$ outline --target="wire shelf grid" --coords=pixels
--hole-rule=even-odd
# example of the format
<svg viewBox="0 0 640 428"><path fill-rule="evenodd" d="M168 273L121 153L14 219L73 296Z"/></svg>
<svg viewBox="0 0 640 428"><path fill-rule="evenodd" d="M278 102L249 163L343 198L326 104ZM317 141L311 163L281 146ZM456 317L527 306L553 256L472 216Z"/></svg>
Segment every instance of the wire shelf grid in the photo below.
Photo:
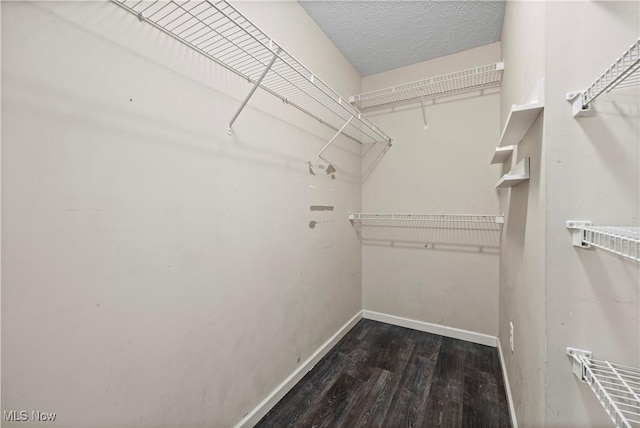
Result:
<svg viewBox="0 0 640 428"><path fill-rule="evenodd" d="M349 213L349 220L366 222L373 221L399 221L422 222L433 222L466 223L480 223L499 224L504 222L504 217L500 215L472 214L416 214L394 213Z"/></svg>
<svg viewBox="0 0 640 428"><path fill-rule="evenodd" d="M385 141L390 142L390 138L367 119L364 115L263 32L226 1L126 0L111 0L120 6L169 35L231 71L255 84L263 72L268 69L259 87L331 128L360 143ZM351 119L349 126L342 128Z"/></svg>
<svg viewBox="0 0 640 428"><path fill-rule="evenodd" d="M597 77L595 81L584 90L579 93L579 101L581 109L587 109L592 101L602 94L616 88L627 87L633 85L637 85L640 81L640 37L610 66L602 73Z"/></svg>
<svg viewBox="0 0 640 428"><path fill-rule="evenodd" d="M501 85L504 63L498 63L481 66L470 69L433 77L422 80L364 93L352 96L349 101L364 111L372 108L447 95L452 95L475 90L498 86Z"/></svg>
<svg viewBox="0 0 640 428"><path fill-rule="evenodd" d="M588 384L617 428L640 428L640 369L604 361L592 359L589 353L575 352L570 352L580 368L579 378Z"/></svg>
<svg viewBox="0 0 640 428"><path fill-rule="evenodd" d="M583 230L583 243L620 255L631 260L640 261L640 227L624 227L586 226Z"/></svg>
<svg viewBox="0 0 640 428"><path fill-rule="evenodd" d="M502 215L468 214L410 214L388 213L351 213L348 217L362 242L367 244L388 245L396 245L437 249L468 249L474 246L482 251L498 251L501 226L505 219Z"/></svg>

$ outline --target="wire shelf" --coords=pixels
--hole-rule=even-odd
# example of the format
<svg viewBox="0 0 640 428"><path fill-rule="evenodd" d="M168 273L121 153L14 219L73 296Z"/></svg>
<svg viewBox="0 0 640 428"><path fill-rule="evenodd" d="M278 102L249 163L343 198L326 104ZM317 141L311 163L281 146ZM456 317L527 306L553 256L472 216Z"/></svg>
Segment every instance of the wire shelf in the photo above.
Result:
<svg viewBox="0 0 640 428"><path fill-rule="evenodd" d="M360 94L350 97L350 102L364 111L372 108L447 95L451 95L481 89L499 86L501 84L504 67L504 62L492 64L429 78L422 80Z"/></svg>
<svg viewBox="0 0 640 428"><path fill-rule="evenodd" d="M467 214L410 214L388 213L350 213L348 217L362 242L369 244L386 244L437 249L460 249L472 247L478 247L482 250L498 250L501 226L504 221L503 215Z"/></svg>
<svg viewBox="0 0 640 428"><path fill-rule="evenodd" d="M640 428L640 369L598 360L593 359L590 352L570 348L566 351L573 358L575 375L582 381L588 384L617 428Z"/></svg>
<svg viewBox="0 0 640 428"><path fill-rule="evenodd" d="M595 247L608 251L628 259L640 262L640 227L634 226L619 227L607 226L592 226L590 221L568 221L566 227L573 230L573 245L584 248Z"/></svg>
<svg viewBox="0 0 640 428"><path fill-rule="evenodd" d="M636 261L640 261L640 227L585 227L583 241L584 243L619 255Z"/></svg>
<svg viewBox="0 0 640 428"><path fill-rule="evenodd" d="M362 113L315 75L226 1L183 1L111 0L116 4L205 56L270 93L329 127L360 143L391 141L389 137L366 118Z"/></svg>
<svg viewBox="0 0 640 428"><path fill-rule="evenodd" d="M573 110L574 116L580 116L590 109L590 103L603 93L611 90L617 87L625 87L636 85L640 82L640 37L610 66L602 73L584 90L567 94L567 99L573 103Z"/></svg>
<svg viewBox="0 0 640 428"><path fill-rule="evenodd" d="M504 216L500 215L472 214L414 214L392 213L349 213L348 218L352 221L359 221L363 222L376 221L382 222L387 221L431 222L460 223L479 223L500 224L504 223Z"/></svg>

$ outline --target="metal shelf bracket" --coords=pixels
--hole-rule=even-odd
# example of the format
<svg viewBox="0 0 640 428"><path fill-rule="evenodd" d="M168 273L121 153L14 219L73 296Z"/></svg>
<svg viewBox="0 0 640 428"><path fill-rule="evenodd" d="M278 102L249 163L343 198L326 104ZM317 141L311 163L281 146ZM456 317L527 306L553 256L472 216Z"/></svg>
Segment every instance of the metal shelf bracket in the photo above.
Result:
<svg viewBox="0 0 640 428"><path fill-rule="evenodd" d="M572 231L572 242L573 246L584 248L589 248L592 246L584 241L584 231L585 227L593 225L591 221L579 221L571 220L566 222L566 228Z"/></svg>
<svg viewBox="0 0 640 428"><path fill-rule="evenodd" d="M428 125L425 108L424 103L424 98L421 98L420 100L422 112L424 126L423 129L427 131Z"/></svg>
<svg viewBox="0 0 640 428"><path fill-rule="evenodd" d="M566 96L566 100L572 104L572 113L574 117L581 117L592 116L594 112L589 103L585 107L582 102L582 92L569 92Z"/></svg>
<svg viewBox="0 0 640 428"><path fill-rule="evenodd" d="M583 350L570 347L566 348L567 355L572 358L573 373L581 382L586 382L586 369L583 358L591 359L593 355L591 351Z"/></svg>

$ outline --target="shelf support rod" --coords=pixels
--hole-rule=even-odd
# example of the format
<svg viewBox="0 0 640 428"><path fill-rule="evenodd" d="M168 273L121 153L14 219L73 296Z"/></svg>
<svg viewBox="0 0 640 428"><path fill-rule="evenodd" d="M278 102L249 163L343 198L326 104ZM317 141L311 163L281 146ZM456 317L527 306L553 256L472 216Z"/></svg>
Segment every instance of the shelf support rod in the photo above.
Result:
<svg viewBox="0 0 640 428"><path fill-rule="evenodd" d="M278 56L281 50L278 48L258 79L256 81L254 85L249 92L242 103L239 108L233 116L228 125L228 129L227 132L230 136L232 132L232 126L235 121L257 89L266 75L273 65Z"/></svg>
<svg viewBox="0 0 640 428"><path fill-rule="evenodd" d="M426 114L424 103L424 98L423 96L420 100L422 111L423 120L424 124L424 129L425 131L428 127L427 119Z"/></svg>
<svg viewBox="0 0 640 428"><path fill-rule="evenodd" d="M318 154L318 158L321 158L322 153L332 144L335 140L344 130L350 123L354 117L355 116L351 116L348 121L344 124L330 140L321 150Z"/></svg>

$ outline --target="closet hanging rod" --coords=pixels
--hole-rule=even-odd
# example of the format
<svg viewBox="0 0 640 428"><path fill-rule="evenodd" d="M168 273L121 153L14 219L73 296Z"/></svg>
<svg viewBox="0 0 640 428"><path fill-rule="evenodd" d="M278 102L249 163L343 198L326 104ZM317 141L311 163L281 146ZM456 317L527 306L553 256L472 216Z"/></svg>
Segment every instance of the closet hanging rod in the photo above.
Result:
<svg viewBox="0 0 640 428"><path fill-rule="evenodd" d="M602 73L585 90L579 91L569 92L566 97L567 101L572 103L574 116L584 116L590 109L590 104L599 96L603 93L609 91L618 86L625 86L629 83L637 82L638 76L640 72L640 37L633 44Z"/></svg>
<svg viewBox="0 0 640 428"><path fill-rule="evenodd" d="M226 1L126 0L110 0L119 6L189 47L310 116L337 132L350 120L349 126L342 130L342 134L359 143L365 143L385 141L390 144L391 138L369 121L363 114L257 27L248 19ZM263 79L258 83L259 77L264 73ZM272 58L274 63L269 67Z"/></svg>

